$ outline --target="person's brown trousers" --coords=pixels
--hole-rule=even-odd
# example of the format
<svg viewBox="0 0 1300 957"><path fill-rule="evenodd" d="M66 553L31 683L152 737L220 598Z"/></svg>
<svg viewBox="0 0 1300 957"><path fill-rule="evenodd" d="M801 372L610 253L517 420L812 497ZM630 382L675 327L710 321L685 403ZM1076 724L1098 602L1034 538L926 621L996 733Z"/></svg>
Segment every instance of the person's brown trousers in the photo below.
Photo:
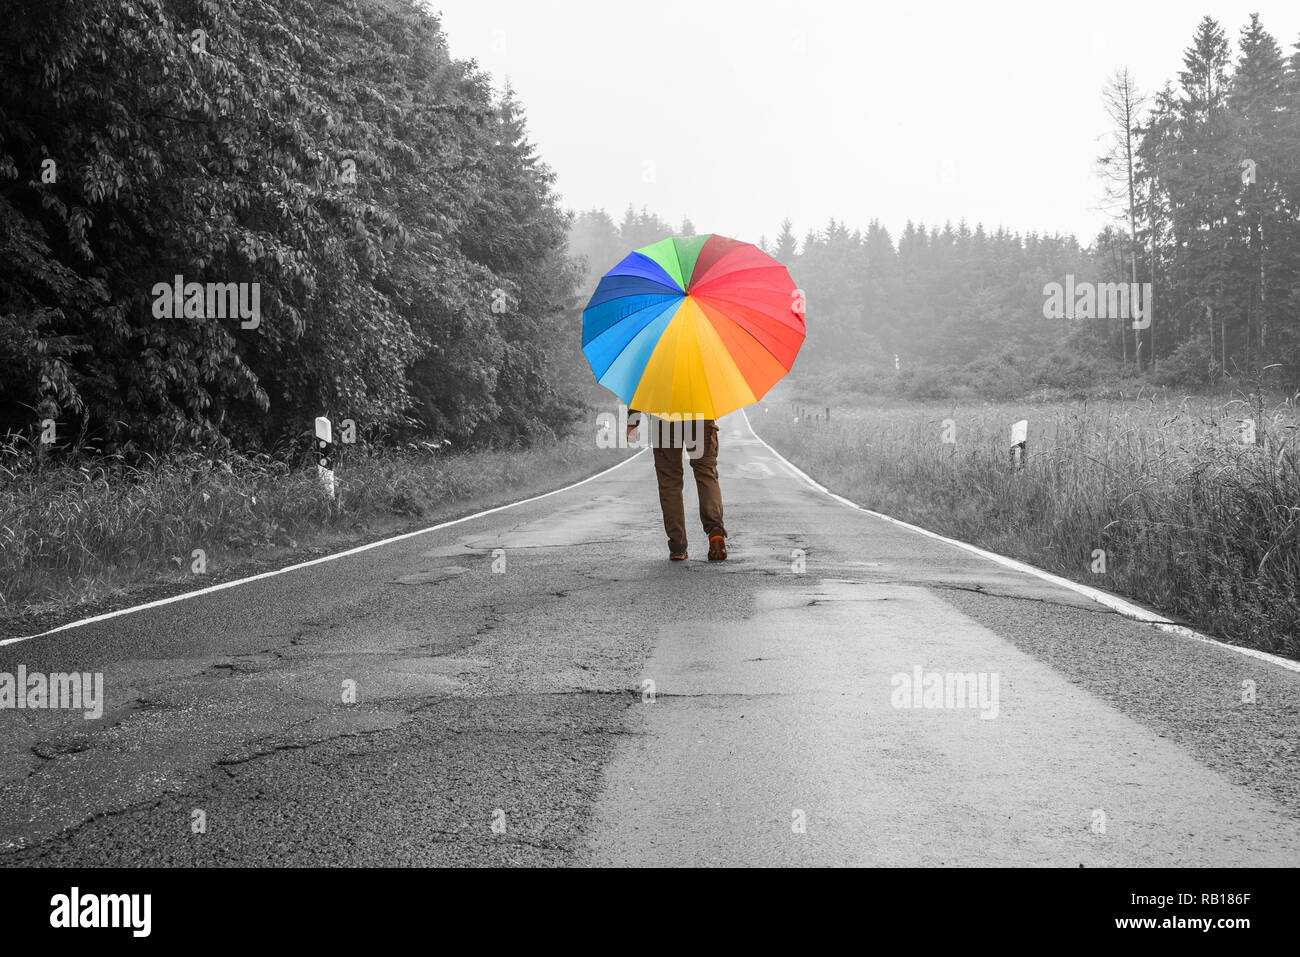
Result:
<svg viewBox="0 0 1300 957"><path fill-rule="evenodd" d="M700 519L707 537L726 536L723 520L723 506L717 468L719 445L717 424L714 420L690 420L672 424L653 418L648 418L647 427L651 429L650 442L652 446L665 529L671 554L681 555L687 552L687 532L683 492L683 452L687 450L695 480L698 495Z"/></svg>

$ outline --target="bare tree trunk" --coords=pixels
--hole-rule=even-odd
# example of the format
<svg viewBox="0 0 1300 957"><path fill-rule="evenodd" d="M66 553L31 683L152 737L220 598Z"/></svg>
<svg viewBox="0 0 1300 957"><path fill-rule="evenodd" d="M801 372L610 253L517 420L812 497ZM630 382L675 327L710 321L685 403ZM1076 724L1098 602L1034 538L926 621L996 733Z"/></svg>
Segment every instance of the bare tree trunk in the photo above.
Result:
<svg viewBox="0 0 1300 957"><path fill-rule="evenodd" d="M1209 361L1212 368L1213 357L1215 344L1215 336L1213 306L1210 304L1202 303L1206 310L1208 318L1209 342Z"/></svg>
<svg viewBox="0 0 1300 957"><path fill-rule="evenodd" d="M1154 311L1156 272L1156 261L1155 208L1154 200L1155 184L1158 180L1158 167L1152 180L1151 189L1151 195L1148 202L1148 212L1150 228L1150 239L1149 254L1151 287L1152 293L1146 305L1146 313L1149 341L1151 345L1150 355L1152 368L1155 369L1156 359L1154 341Z"/></svg>
<svg viewBox="0 0 1300 957"><path fill-rule="evenodd" d="M1258 253L1260 289L1259 351L1261 365L1267 364L1266 346L1268 330L1267 297L1267 278L1264 252L1265 248L1262 217L1262 209L1259 215L1259 225L1258 236L1259 240Z"/></svg>
<svg viewBox="0 0 1300 957"><path fill-rule="evenodd" d="M1123 109L1125 120L1124 128L1125 170L1129 200L1128 204L1130 235L1131 288L1136 292L1138 280L1137 266L1136 207L1136 198L1135 175L1133 156L1133 112L1134 106L1131 83L1125 73ZM1135 357L1137 330L1134 330L1135 338Z"/></svg>
<svg viewBox="0 0 1300 957"><path fill-rule="evenodd" d="M1145 99L1137 91L1132 74L1127 68L1122 68L1113 75L1104 93L1105 104L1113 125L1114 140L1111 150L1100 161L1110 182L1110 197L1116 202L1126 201L1126 216L1129 227L1129 257L1130 280L1135 289L1138 283L1137 196L1134 144L1136 117ZM1133 331L1135 360L1140 368L1140 331L1132 328L1132 316L1127 322L1121 324L1120 333L1122 362L1127 365L1129 329Z"/></svg>

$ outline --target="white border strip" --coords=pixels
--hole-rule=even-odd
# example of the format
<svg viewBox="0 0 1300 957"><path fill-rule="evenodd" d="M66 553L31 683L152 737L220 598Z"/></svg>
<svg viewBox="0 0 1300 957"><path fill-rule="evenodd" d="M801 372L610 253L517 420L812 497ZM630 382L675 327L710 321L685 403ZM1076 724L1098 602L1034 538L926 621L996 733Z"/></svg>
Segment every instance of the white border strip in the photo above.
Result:
<svg viewBox="0 0 1300 957"><path fill-rule="evenodd" d="M747 426L754 437L798 478L842 504L881 520L957 547L1006 567L1032 576L1082 595L1126 617L1150 624L1166 632L1209 644L1299 673L1300 663L1265 652L1222 642L1179 624L1111 593L1067 579L1011 558L950 538L863 507L829 490L794 465L758 435L742 409Z"/></svg>
<svg viewBox="0 0 1300 957"><path fill-rule="evenodd" d="M0 640L0 647L19 643L115 618L240 586L249 583L285 574L365 552L537 501L572 490L602 477L624 466L644 453L643 449L618 464L571 485L522 500L485 510L450 521L367 544L345 551L274 570L135 606L114 611L66 624L35 635Z"/></svg>

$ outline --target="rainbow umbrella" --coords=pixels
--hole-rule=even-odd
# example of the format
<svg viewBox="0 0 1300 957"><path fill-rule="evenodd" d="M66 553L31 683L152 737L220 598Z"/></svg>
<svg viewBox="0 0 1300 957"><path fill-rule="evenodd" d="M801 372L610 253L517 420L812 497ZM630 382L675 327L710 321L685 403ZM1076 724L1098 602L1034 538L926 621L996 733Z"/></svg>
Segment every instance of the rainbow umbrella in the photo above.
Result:
<svg viewBox="0 0 1300 957"><path fill-rule="evenodd" d="M663 417L673 415L717 418L758 400L790 369L805 336L802 298L785 267L751 244L711 234L685 238L668 238L630 254L602 279L583 314L583 350L599 382L632 408Z"/></svg>

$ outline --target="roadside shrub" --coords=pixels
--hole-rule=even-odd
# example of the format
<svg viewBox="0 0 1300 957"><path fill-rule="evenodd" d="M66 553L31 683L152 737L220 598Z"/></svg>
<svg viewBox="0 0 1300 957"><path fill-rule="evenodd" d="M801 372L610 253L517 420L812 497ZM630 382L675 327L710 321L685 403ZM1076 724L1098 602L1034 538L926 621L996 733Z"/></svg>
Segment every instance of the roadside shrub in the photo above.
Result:
<svg viewBox="0 0 1300 957"><path fill-rule="evenodd" d="M1159 362L1156 369L1151 376L1152 381L1159 385L1178 387L1199 387L1209 385L1213 375L1213 361L1210 355L1207 342L1201 338L1182 343L1171 356Z"/></svg>
<svg viewBox="0 0 1300 957"><path fill-rule="evenodd" d="M968 363L958 373L958 378L977 396L997 401L1013 399L1026 393L1029 384L1017 362L1011 356L985 356Z"/></svg>
<svg viewBox="0 0 1300 957"><path fill-rule="evenodd" d="M1037 385L1052 389L1058 389L1071 396L1084 396L1099 378L1101 371L1096 361L1090 357L1076 354L1053 353L1041 361L1033 371L1032 378Z"/></svg>
<svg viewBox="0 0 1300 957"><path fill-rule="evenodd" d="M922 399L942 399L951 398L952 394L953 379L950 371L928 366L915 371L909 378L905 387L905 394L913 398Z"/></svg>

